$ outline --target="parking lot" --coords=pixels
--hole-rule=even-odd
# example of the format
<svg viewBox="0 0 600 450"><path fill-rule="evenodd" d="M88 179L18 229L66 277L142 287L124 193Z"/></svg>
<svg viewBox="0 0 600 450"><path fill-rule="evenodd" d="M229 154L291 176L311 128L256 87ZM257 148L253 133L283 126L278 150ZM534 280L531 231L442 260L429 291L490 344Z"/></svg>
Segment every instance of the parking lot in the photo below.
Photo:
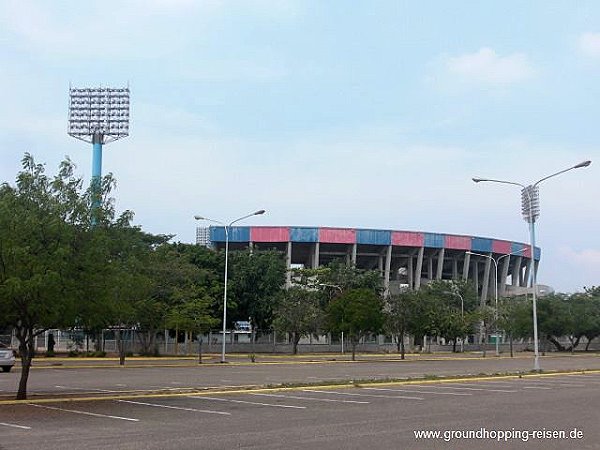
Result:
<svg viewBox="0 0 600 450"><path fill-rule="evenodd" d="M488 445L507 448L598 448L597 407L600 403L600 373L579 374L442 382L392 383L342 387L302 387L286 390L259 390L240 393L181 393L160 397L4 405L0 406L1 448L40 448L49 449L88 448L164 449L169 448L404 448L480 448ZM581 430L584 436L575 442L558 439L532 439L525 443L520 438L496 443L495 439L473 440L415 439L415 430L477 430L482 428L489 430Z"/></svg>

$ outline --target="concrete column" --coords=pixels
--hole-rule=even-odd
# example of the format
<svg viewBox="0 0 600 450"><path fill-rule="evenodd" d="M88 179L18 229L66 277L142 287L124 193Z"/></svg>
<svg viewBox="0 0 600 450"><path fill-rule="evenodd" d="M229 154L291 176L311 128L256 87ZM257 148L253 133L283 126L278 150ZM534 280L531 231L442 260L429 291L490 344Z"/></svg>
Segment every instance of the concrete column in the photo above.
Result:
<svg viewBox="0 0 600 450"><path fill-rule="evenodd" d="M382 253L378 255L378 269L380 273L383 273L384 267L384 257Z"/></svg>
<svg viewBox="0 0 600 450"><path fill-rule="evenodd" d="M346 265L347 267L351 267L352 265L352 245L349 245L346 251Z"/></svg>
<svg viewBox="0 0 600 450"><path fill-rule="evenodd" d="M292 249L292 242L288 240L287 244L286 263L287 270L286 279L286 288L292 287L291 286L292 273L291 271Z"/></svg>
<svg viewBox="0 0 600 450"><path fill-rule="evenodd" d="M356 267L357 255L357 245L355 242L353 245L352 243L351 258L352 266L355 267Z"/></svg>
<svg viewBox="0 0 600 450"><path fill-rule="evenodd" d="M478 265L479 265L476 259L475 259L471 265L472 269L472 276L473 282L475 285L477 292L479 289L479 276Z"/></svg>
<svg viewBox="0 0 600 450"><path fill-rule="evenodd" d="M506 293L506 285L509 269L509 265L511 256L504 257L504 261L502 265L498 288L499 296L503 297Z"/></svg>
<svg viewBox="0 0 600 450"><path fill-rule="evenodd" d="M317 241L314 245L314 251L312 261L312 267L313 269L317 269L319 266L319 257L320 243L318 242Z"/></svg>
<svg viewBox="0 0 600 450"><path fill-rule="evenodd" d="M458 280L458 260L455 256L452 260L452 279L454 280Z"/></svg>
<svg viewBox="0 0 600 450"><path fill-rule="evenodd" d="M465 252L464 257L463 268L463 272L462 277L464 281L468 280L468 275L470 263L470 259L471 255L470 253Z"/></svg>
<svg viewBox="0 0 600 450"><path fill-rule="evenodd" d="M517 256L514 260L512 273L511 276L511 284L516 287L521 286L521 270L522 258L521 256ZM511 258L513 257L508 257Z"/></svg>
<svg viewBox="0 0 600 450"><path fill-rule="evenodd" d="M384 279L384 297L388 297L389 295L390 275L391 263L392 247L390 244L387 248L385 260Z"/></svg>
<svg viewBox="0 0 600 450"><path fill-rule="evenodd" d="M427 267L428 273L428 279L431 280L433 279L433 257L429 257L427 263L428 263Z"/></svg>
<svg viewBox="0 0 600 450"><path fill-rule="evenodd" d="M415 290L420 290L423 261L424 251L424 247L420 247L418 252L416 268L415 273Z"/></svg>
<svg viewBox="0 0 600 450"><path fill-rule="evenodd" d="M484 272L484 277L482 285L481 304L484 305L487 300L490 282L490 275L491 267L492 263L490 258L486 258Z"/></svg>
<svg viewBox="0 0 600 450"><path fill-rule="evenodd" d="M414 260L413 255L410 255L407 262L407 275L409 287L410 290L415 289L414 276Z"/></svg>
<svg viewBox="0 0 600 450"><path fill-rule="evenodd" d="M436 280L440 280L442 279L443 271L443 267L445 255L445 249L441 248L438 253L437 269L436 274Z"/></svg>
<svg viewBox="0 0 600 450"><path fill-rule="evenodd" d="M523 286L530 286L530 282L529 284L530 278L530 274L531 264L529 261L526 265L525 263L525 271L521 284Z"/></svg>
<svg viewBox="0 0 600 450"><path fill-rule="evenodd" d="M252 254L254 250L254 244L251 240L248 244L248 248L251 255Z"/></svg>

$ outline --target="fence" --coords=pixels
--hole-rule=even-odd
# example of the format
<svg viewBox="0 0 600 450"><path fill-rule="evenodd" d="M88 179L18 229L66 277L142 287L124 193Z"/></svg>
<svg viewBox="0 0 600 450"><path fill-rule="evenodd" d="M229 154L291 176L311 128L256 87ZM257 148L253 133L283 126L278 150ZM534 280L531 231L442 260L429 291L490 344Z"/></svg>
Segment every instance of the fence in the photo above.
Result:
<svg viewBox="0 0 600 450"><path fill-rule="evenodd" d="M74 352L92 352L98 348L109 354L118 352L115 330L104 330L98 337L98 342L81 331L49 330L36 338L36 352L41 353L47 352L49 335L52 334L55 341L54 351L59 353ZM290 334L270 330L265 332L257 332L253 334L249 332L229 331L225 334L227 353L292 353L293 347ZM160 355L194 355L198 353L198 336L191 337L185 333L180 333L177 340L173 331L164 330L156 333L153 344L145 353ZM301 338L298 347L298 353L339 353L351 350L350 343L340 335L323 334L310 336ZM358 352L393 353L397 351L398 342L393 336L372 335L364 338L357 346ZM439 338L427 339L425 345L415 345L414 339L406 337L405 342L406 352L435 352L452 351L452 345ZM139 354L144 352L140 337L144 334L136 330L121 330L124 352L131 354ZM202 351L206 353L219 353L222 348L222 332L214 331L202 336ZM463 351L495 350L495 344L491 342L484 345L476 343L472 340L463 342ZM515 351L533 350L532 340L518 340L512 345ZM508 353L510 349L509 342L500 340L499 348L502 353ZM600 339L595 339L590 346L590 350L600 351ZM555 350L553 345L542 342L541 349L550 352ZM583 338L576 350L583 350L587 342ZM13 337L13 348L17 348L17 343ZM560 342L568 346L568 340L564 339ZM460 343L455 346L457 350L461 348Z"/></svg>

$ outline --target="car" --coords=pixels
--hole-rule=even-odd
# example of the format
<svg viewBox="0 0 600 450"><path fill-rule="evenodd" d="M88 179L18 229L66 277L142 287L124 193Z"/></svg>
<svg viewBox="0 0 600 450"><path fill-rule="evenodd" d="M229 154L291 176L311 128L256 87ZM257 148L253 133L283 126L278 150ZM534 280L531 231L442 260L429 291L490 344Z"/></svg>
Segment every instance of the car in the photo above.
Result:
<svg viewBox="0 0 600 450"><path fill-rule="evenodd" d="M0 366L3 372L10 372L15 363L15 352L4 344L0 343Z"/></svg>

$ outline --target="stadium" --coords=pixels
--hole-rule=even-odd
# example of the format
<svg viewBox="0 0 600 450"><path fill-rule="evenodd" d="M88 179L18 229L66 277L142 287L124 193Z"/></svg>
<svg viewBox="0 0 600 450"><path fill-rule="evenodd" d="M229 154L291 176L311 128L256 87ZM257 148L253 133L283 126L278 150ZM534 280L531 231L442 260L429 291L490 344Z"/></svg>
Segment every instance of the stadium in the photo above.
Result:
<svg viewBox="0 0 600 450"><path fill-rule="evenodd" d="M317 268L337 259L361 269L379 270L382 275L385 292L392 294L404 287L417 290L423 285L433 280L469 280L477 287L480 300L484 302L494 295L496 281L499 297L524 295L531 290L528 286L532 264L531 248L528 244L484 237L413 231L346 228L277 226L235 226L228 228L229 249L234 250L248 249L281 251L285 254L288 269L297 268ZM221 226L197 227L197 243L218 250L224 249L226 239L225 228ZM536 246L533 267L536 272L542 252ZM542 294L551 292L551 288L538 285L538 292ZM288 285L291 281L291 272L288 271Z"/></svg>

